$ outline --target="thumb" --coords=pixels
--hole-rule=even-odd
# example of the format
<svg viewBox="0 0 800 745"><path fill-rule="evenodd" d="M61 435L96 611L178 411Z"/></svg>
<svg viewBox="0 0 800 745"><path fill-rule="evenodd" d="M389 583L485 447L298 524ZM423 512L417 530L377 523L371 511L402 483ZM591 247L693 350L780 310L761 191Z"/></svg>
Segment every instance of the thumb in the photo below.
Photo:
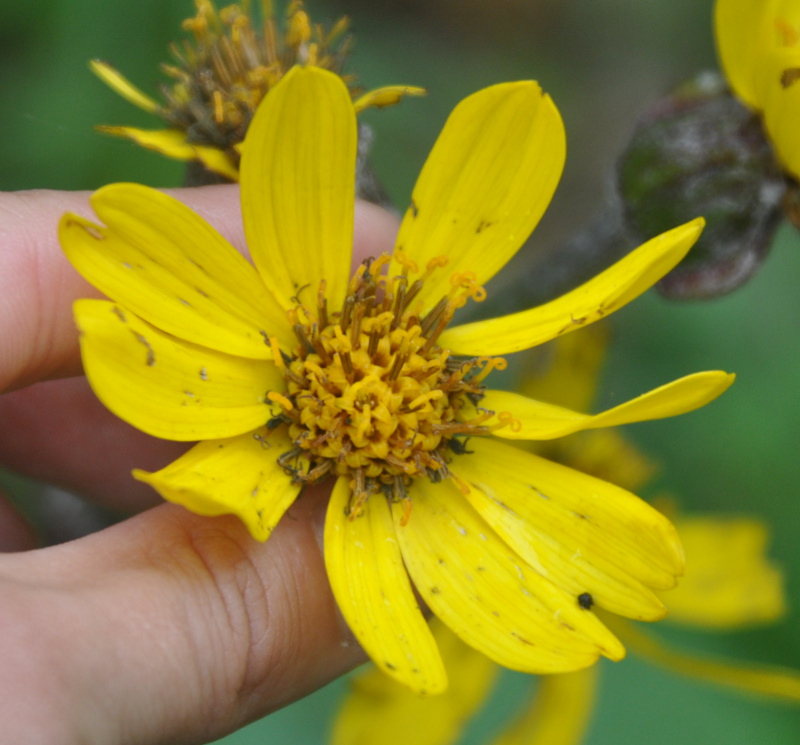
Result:
<svg viewBox="0 0 800 745"><path fill-rule="evenodd" d="M198 743L216 739L310 692L361 662L365 658L339 614L327 582L321 548L321 531L327 493L311 488L288 512L265 545L253 541L236 518L199 518L179 507L167 504L80 541L37 551L0 557L0 657L0 716L9 741L77 743Z"/></svg>

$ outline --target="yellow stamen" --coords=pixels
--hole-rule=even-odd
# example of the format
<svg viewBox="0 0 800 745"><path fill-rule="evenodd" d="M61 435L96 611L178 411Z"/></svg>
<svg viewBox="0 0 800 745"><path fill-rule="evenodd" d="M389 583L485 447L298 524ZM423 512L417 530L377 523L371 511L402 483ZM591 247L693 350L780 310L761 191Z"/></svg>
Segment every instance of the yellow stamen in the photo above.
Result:
<svg viewBox="0 0 800 745"><path fill-rule="evenodd" d="M294 406L290 400L286 397L279 393L273 391L267 392L267 398L271 401L280 405L287 411L292 411L294 408Z"/></svg>
<svg viewBox="0 0 800 745"><path fill-rule="evenodd" d="M277 337L272 336L268 338L270 349L271 347L274 362L279 369L284 373L286 368L278 343Z"/></svg>

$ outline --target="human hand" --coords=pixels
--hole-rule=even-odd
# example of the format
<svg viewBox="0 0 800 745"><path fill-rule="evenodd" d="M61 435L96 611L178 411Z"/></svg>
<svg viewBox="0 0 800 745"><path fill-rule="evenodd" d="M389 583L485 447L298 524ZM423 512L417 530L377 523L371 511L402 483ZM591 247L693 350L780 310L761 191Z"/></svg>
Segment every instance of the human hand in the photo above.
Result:
<svg viewBox="0 0 800 745"><path fill-rule="evenodd" d="M91 217L87 193L31 192L0 195L0 390L9 391L0 397L0 462L11 469L70 489L109 507L140 513L124 522L77 541L34 551L31 531L0 494L0 551L21 551L0 555L0 717L8 743L144 743L201 743L216 739L310 692L365 659L339 614L328 585L322 554L322 529L327 493L324 488L310 489L291 507L266 544L255 543L238 518L201 518L178 506L163 504L155 493L129 475L133 466L156 471L178 456L187 445L152 439L115 418L95 399L81 373L78 342L71 311L72 300L98 295L67 263L56 238L58 220L66 210ZM173 191L238 247L244 249L236 186ZM390 250L396 229L394 218L370 204L357 204L354 261Z"/></svg>

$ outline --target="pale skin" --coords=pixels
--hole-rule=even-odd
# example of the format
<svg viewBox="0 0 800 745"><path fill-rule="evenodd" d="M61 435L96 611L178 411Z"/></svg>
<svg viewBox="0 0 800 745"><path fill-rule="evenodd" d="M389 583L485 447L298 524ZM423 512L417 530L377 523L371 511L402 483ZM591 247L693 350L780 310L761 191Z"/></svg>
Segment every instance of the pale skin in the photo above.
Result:
<svg viewBox="0 0 800 745"><path fill-rule="evenodd" d="M327 494L324 488L308 489L286 515L265 545L254 541L235 517L204 518L162 502L150 488L131 479L130 468L158 469L173 459L187 446L151 439L113 417L95 400L81 372L77 335L72 321L71 302L80 297L98 296L66 262L55 235L59 218L66 210L92 217L87 193L36 192L0 194L0 391L0 463L16 471L66 487L104 505L137 513L134 517L91 536L58 546L37 550L33 532L0 494L0 563L0 715L4 740L22 745L113 745L205 743L220 737L320 687L365 659L337 610L328 585L322 557L322 525ZM236 186L172 191L242 249L244 245ZM356 205L355 260L390 250L398 226L395 218L368 203Z"/></svg>

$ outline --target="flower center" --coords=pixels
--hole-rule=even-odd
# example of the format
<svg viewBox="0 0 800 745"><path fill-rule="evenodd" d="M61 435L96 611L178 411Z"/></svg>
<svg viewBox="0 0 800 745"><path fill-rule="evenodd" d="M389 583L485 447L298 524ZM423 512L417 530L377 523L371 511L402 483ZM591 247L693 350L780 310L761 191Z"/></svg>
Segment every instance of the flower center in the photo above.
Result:
<svg viewBox="0 0 800 745"><path fill-rule="evenodd" d="M414 477L425 476L435 482L452 476L447 465L452 454L466 452L464 437L487 434L511 421L509 415L500 415L500 425L486 426L494 412L477 409L483 390L482 381L491 370L507 366L503 358L456 359L435 344L455 313L468 299L483 300L486 294L469 272L451 276L452 291L423 316L421 304L415 300L429 275L446 264L447 259L434 258L420 278L410 282L408 274L418 273L416 265L400 255L396 257L404 267L401 274L391 278L380 273L390 259L385 255L362 264L351 280L342 310L329 313L323 280L318 290L315 310L300 303L290 312L299 344L287 355L271 340L275 359L286 380L286 391L267 395L282 408L270 425L287 422L294 447L277 461L300 484L316 483L329 474L352 477L351 517L357 515L369 495L381 491L394 500L403 500L411 512L406 488Z"/></svg>

